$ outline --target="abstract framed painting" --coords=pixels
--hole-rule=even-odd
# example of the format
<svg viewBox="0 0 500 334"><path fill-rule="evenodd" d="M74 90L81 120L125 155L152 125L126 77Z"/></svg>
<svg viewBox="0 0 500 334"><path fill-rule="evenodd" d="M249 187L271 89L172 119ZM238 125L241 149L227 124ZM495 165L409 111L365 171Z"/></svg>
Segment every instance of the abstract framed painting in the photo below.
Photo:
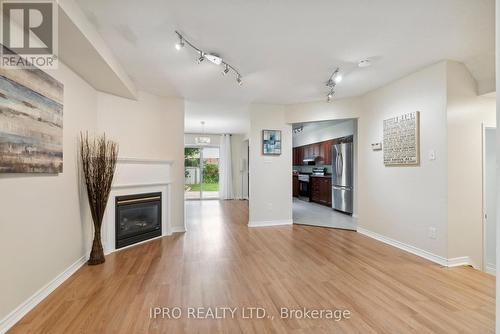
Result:
<svg viewBox="0 0 500 334"><path fill-rule="evenodd" d="M0 173L61 173L63 169L63 84L38 68L26 69L6 69L0 67Z"/></svg>
<svg viewBox="0 0 500 334"><path fill-rule="evenodd" d="M281 155L281 131L279 130L263 130L262 132L263 144L263 155Z"/></svg>

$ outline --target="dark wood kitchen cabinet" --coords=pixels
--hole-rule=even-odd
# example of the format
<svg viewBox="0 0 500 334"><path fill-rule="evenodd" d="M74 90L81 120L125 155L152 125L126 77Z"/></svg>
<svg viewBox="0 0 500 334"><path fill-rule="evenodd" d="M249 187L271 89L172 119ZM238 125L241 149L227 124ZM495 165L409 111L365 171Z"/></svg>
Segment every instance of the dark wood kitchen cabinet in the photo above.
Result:
<svg viewBox="0 0 500 334"><path fill-rule="evenodd" d="M327 206L331 206L332 202L331 193L331 181L330 177L317 177L313 176L310 180L311 192L311 196L310 201Z"/></svg>
<svg viewBox="0 0 500 334"><path fill-rule="evenodd" d="M323 153L325 158L324 160L324 164L327 165L331 165L332 161L332 147L334 144L334 140L329 140L322 143L323 145Z"/></svg>
<svg viewBox="0 0 500 334"><path fill-rule="evenodd" d="M331 150L332 145L336 143L336 140L329 140L325 141L316 143L293 148L293 159L293 166L308 165L302 161L306 158L315 158L315 165L331 165L332 161Z"/></svg>
<svg viewBox="0 0 500 334"><path fill-rule="evenodd" d="M293 158L292 158L294 166L303 165L303 148L301 147L297 147L293 148Z"/></svg>
<svg viewBox="0 0 500 334"><path fill-rule="evenodd" d="M299 184L298 175L293 175L293 197L299 197Z"/></svg>
<svg viewBox="0 0 500 334"><path fill-rule="evenodd" d="M311 158L313 153L312 146L313 145L307 145L303 146L303 157L306 158Z"/></svg>
<svg viewBox="0 0 500 334"><path fill-rule="evenodd" d="M316 143L311 145L312 147L312 156L317 159L320 157L320 143Z"/></svg>
<svg viewBox="0 0 500 334"><path fill-rule="evenodd" d="M318 143L319 149L319 153L316 159L316 164L321 165L327 165L327 150L326 145L327 147L327 142L320 142L322 143Z"/></svg>

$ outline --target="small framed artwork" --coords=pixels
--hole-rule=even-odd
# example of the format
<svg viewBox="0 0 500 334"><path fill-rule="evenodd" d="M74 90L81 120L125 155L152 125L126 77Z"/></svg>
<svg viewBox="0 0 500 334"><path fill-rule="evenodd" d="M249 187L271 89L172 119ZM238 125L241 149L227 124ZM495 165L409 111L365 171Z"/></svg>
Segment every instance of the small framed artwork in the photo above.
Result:
<svg viewBox="0 0 500 334"><path fill-rule="evenodd" d="M263 139L263 155L281 155L281 131L279 130L264 130L262 131Z"/></svg>

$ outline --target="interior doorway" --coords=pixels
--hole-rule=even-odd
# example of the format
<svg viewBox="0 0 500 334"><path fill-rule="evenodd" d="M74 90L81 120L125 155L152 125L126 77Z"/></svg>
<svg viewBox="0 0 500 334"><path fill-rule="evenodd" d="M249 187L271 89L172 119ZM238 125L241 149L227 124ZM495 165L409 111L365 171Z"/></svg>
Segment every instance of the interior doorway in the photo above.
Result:
<svg viewBox="0 0 500 334"><path fill-rule="evenodd" d="M350 230L356 231L357 227L356 193L357 171L357 119L343 119L292 124L292 193L293 223Z"/></svg>
<svg viewBox="0 0 500 334"><path fill-rule="evenodd" d="M496 191L496 128L492 127L484 127L483 142L484 142L483 157L483 244L484 250L483 257L483 271L495 275L496 271Z"/></svg>
<svg viewBox="0 0 500 334"><path fill-rule="evenodd" d="M219 199L219 164L220 156L219 147L209 147L191 146L189 147L185 147L185 200Z"/></svg>

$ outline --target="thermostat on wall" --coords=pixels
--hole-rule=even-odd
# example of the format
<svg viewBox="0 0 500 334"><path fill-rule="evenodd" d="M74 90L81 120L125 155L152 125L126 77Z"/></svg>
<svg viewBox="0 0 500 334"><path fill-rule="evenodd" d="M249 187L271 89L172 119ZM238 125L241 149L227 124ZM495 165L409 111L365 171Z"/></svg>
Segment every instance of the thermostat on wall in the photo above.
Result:
<svg viewBox="0 0 500 334"><path fill-rule="evenodd" d="M378 151L382 149L382 143L380 142L376 143L372 143L371 146L373 151Z"/></svg>

